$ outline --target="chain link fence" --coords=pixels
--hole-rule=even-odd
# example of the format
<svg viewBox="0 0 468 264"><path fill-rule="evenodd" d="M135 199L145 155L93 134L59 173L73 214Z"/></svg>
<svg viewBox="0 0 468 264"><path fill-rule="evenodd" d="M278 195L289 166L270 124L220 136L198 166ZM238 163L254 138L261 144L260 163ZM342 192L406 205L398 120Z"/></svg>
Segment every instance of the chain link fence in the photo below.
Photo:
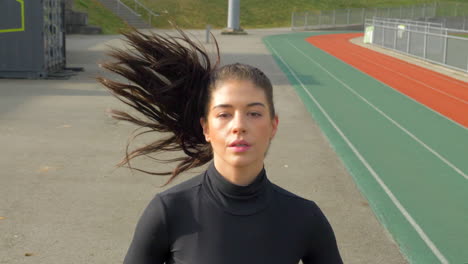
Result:
<svg viewBox="0 0 468 264"><path fill-rule="evenodd" d="M418 21L400 19L380 18L366 19L364 42L370 43L423 59L435 63L466 72L468 72L468 38L457 35L464 35L468 36L468 31L446 28L443 23Z"/></svg>

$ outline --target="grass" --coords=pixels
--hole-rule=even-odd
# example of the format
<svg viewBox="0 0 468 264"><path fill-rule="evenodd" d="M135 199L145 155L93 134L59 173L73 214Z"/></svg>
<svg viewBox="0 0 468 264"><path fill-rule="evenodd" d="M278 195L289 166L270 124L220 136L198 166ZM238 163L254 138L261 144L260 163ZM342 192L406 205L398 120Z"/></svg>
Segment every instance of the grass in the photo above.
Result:
<svg viewBox="0 0 468 264"><path fill-rule="evenodd" d="M313 11L346 8L354 8L411 5L434 2L430 0L291 0L287 1L283 0L241 0L241 27L248 28L287 27L290 25L291 13L294 11ZM169 13L155 19L153 25L158 28L165 28L170 27L168 20L174 21L183 28L204 28L208 23L216 28L222 28L226 26L227 22L227 18L228 0L139 0L151 9L160 13L167 11ZM466 3L466 0L459 0L458 3ZM444 12L451 12L446 7ZM452 8L455 5L445 5ZM464 12L468 15L468 9ZM440 1L445 3L450 1Z"/></svg>
<svg viewBox="0 0 468 264"><path fill-rule="evenodd" d="M336 9L343 8L386 7L406 5L411 5L435 2L431 0L288 0L241 0L241 12L240 23L243 28L255 28L286 27L290 26L291 14L294 11L312 11ZM182 28L205 28L208 23L214 28L224 28L227 24L228 0L138 0L154 11L162 15L153 19L152 24L157 28L170 28L169 20L173 21ZM127 28L124 22L109 12L95 0L75 0L75 9L88 11L90 24L101 26L106 34L115 33L121 28ZM451 1L445 0L439 0L442 7L440 15L466 14L468 17L468 4L456 6L452 3L466 3L466 0ZM122 0L127 3L131 3L131 0ZM147 15L143 13L144 18Z"/></svg>
<svg viewBox="0 0 468 264"><path fill-rule="evenodd" d="M129 29L129 27L124 21L104 7L103 5L96 0L74 0L74 4L73 9L79 11L88 13L88 24L98 26L102 28L104 34L116 34L122 29Z"/></svg>

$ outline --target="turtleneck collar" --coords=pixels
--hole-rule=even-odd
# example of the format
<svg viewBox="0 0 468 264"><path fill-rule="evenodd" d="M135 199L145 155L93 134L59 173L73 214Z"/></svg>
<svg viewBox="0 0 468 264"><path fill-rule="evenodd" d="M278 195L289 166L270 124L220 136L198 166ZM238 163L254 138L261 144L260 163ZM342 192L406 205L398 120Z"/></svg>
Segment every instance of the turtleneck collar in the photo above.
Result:
<svg viewBox="0 0 468 264"><path fill-rule="evenodd" d="M208 168L204 176L203 184L210 197L217 205L227 212L236 215L247 215L254 214L264 209L268 206L271 196L271 184L266 175L265 169L262 169L253 182L246 186L237 185L230 182L216 170L213 161Z"/></svg>

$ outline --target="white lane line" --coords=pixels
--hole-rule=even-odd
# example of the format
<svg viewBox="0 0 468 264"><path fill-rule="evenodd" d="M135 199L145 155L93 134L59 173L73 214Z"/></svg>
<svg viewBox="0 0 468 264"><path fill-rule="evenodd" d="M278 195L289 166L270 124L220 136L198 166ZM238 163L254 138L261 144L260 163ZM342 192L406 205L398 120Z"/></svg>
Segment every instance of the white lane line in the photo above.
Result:
<svg viewBox="0 0 468 264"><path fill-rule="evenodd" d="M381 179L380 177L345 135L342 131L323 108L320 104L311 93L307 90L305 86L290 67L273 47L265 39L265 42L288 69L288 70L293 76L301 85L303 89L308 95L326 118L339 134L354 153L367 169L385 192L394 204L419 235L421 238L431 250L441 263L446 264L450 263L447 260L421 228L416 222L391 191Z"/></svg>
<svg viewBox="0 0 468 264"><path fill-rule="evenodd" d="M400 72L394 70L390 68L366 58L367 57L357 53L353 53L350 55L357 57L358 57L363 60L382 68L386 69L386 70L394 73L410 80L420 84L435 91L444 95L460 102L464 104L468 104L468 101L467 101L456 96L431 86L430 85L418 80Z"/></svg>
<svg viewBox="0 0 468 264"><path fill-rule="evenodd" d="M320 67L323 71L327 72L330 76L340 83L342 86L346 88L366 103L392 123L403 131L413 139L442 161L456 172L468 180L468 175L465 173L436 151L434 150L413 134L401 125L386 114L381 110L366 99L357 92L326 69L319 63L314 60L310 56L299 49L288 40L286 40L289 44L315 64Z"/></svg>
<svg viewBox="0 0 468 264"><path fill-rule="evenodd" d="M468 128L452 119L438 112L424 104L405 94L398 90L391 87L385 83L362 71L356 67L343 61L343 63L344 63L351 67L372 78L376 81L387 87L389 87L392 91L401 95L419 105L423 107L433 113L449 121L453 124L465 130L468 130ZM325 52L331 56L334 56L329 53L325 51L323 52Z"/></svg>

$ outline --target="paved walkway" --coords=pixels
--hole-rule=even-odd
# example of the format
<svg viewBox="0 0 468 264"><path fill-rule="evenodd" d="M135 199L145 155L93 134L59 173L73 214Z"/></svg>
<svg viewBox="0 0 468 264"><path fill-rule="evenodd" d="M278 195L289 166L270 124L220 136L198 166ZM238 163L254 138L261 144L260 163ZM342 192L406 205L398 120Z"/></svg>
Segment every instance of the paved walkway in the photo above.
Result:
<svg viewBox="0 0 468 264"><path fill-rule="evenodd" d="M85 36L73 35L67 37L68 66L82 66L87 70L68 80L0 80L0 145L3 151L0 155L0 234L0 263L62 264L67 263L121 263L130 241L136 222L143 209L154 194L162 190L157 187L164 179L113 167L123 155L127 137L134 127L111 119L105 112L110 108L123 108L122 104L107 93L93 78L101 73L97 64L105 58L106 45L122 46L117 36ZM263 36L291 32L287 29L249 30L247 36L223 36L215 31L221 50L223 63L243 62L262 68L274 83L275 99L280 119L279 131L266 160L266 166L270 179L281 186L306 198L316 201L328 217L335 231L340 249L345 263L406 263L392 239L382 227L326 139L273 59L261 40ZM134 164L157 170L163 166L144 159ZM198 170L179 177L178 183L202 170ZM193 35L204 41L204 31L193 31ZM214 50L212 45L207 45L208 50Z"/></svg>

